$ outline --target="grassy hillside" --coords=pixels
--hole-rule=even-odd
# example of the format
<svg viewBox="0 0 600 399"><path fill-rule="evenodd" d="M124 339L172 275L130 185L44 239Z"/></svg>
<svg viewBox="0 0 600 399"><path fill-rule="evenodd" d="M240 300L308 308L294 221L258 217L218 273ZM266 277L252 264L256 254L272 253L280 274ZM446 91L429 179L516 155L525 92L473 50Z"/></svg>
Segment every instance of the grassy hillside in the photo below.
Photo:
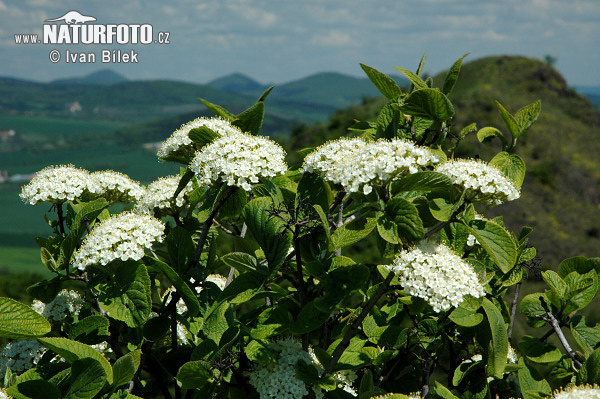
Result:
<svg viewBox="0 0 600 399"><path fill-rule="evenodd" d="M456 117L453 128L456 132L471 122L477 122L477 127L494 126L508 134L498 113L495 100L499 101L513 113L521 107L542 98L542 113L537 122L520 141L516 152L526 160L527 174L521 199L494 209L488 216L504 215L508 227L518 231L523 224L535 227L531 242L537 247L544 266L555 265L562 259L575 255L596 256L600 254L600 151L600 113L593 108L589 100L569 88L561 75L543 62L527 58L502 56L485 58L465 64L451 98L456 108ZM348 134L348 128L356 119L375 121L376 113L385 102L382 98L364 102L362 106L352 107L333 116L328 123L294 130L290 145L296 149L320 144L326 139ZM461 156L480 157L488 161L499 148L481 145L472 134L459 148ZM435 80L437 86L446 73L441 73Z"/></svg>

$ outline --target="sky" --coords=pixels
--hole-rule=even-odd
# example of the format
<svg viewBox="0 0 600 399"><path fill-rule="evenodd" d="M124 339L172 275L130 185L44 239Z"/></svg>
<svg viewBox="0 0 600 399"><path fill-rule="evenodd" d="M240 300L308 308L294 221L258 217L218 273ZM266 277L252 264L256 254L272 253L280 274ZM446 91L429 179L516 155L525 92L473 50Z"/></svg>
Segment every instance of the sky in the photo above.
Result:
<svg viewBox="0 0 600 399"><path fill-rule="evenodd" d="M134 80L170 79L201 83L235 72L243 73L262 83L281 83L299 79L318 72L333 71L355 76L363 76L359 63L364 63L386 73L394 73L394 66L415 70L421 57L427 51L425 71L434 74L442 71L467 52L471 53L464 62L491 55L510 54L542 59L548 55L556 58L555 66L572 86L600 86L600 0L263 0L236 0L114 1L0 0L0 75L45 82L60 78L79 76L107 68ZM113 25L152 25L153 40L161 32L168 33L168 44L39 44L15 44L15 34L38 34L41 40L45 20L57 18L72 10L97 19L83 24ZM102 62L102 50L126 53L138 61L128 63ZM67 62L71 56L92 53L96 58L89 63ZM53 63L50 59L58 54L61 59ZM65 24L61 21L46 24Z"/></svg>

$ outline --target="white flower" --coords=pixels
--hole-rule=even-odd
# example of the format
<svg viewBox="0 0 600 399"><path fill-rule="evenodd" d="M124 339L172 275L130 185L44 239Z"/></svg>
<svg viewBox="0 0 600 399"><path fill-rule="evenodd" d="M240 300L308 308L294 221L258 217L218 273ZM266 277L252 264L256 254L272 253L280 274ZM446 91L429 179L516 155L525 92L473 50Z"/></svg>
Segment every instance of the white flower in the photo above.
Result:
<svg viewBox="0 0 600 399"><path fill-rule="evenodd" d="M422 298L430 304L435 312L439 312L460 304L467 294L477 298L486 295L472 267L443 244L423 240L410 250L401 252L392 265L387 267L398 274L400 283L408 294Z"/></svg>
<svg viewBox="0 0 600 399"><path fill-rule="evenodd" d="M454 184L466 189L466 198L472 201L476 201L484 203L488 205L498 205L506 201L510 201L520 198L520 193L516 185L502 173L499 169L494 166L478 160L454 160L438 165L434 171L444 174L450 178Z"/></svg>
<svg viewBox="0 0 600 399"><path fill-rule="evenodd" d="M243 133L233 133L217 139L204 147L197 153L190 165L190 169L195 173L200 183L207 187L216 182L223 182L230 186L237 186L247 191L251 191L251 185L259 182L261 177L272 177L283 174L287 170L287 166L284 160L285 152L278 144L265 137L251 135Z"/></svg>
<svg viewBox="0 0 600 399"><path fill-rule="evenodd" d="M84 241L82 246L74 255L74 267L83 270L90 265L105 265L116 259L124 261L131 259L138 260L144 256L144 250L151 247L155 241L161 242L163 238L164 226L161 221L149 215L139 215L126 212L110 218L96 225Z"/></svg>
<svg viewBox="0 0 600 399"><path fill-rule="evenodd" d="M553 399L600 399L600 388L596 385L587 385L583 386L578 386L567 388L563 390L554 392Z"/></svg>
<svg viewBox="0 0 600 399"><path fill-rule="evenodd" d="M87 189L89 173L85 170L76 168L72 165L55 166L48 167L38 172L27 185L23 186L20 196L23 201L32 205L35 205L41 202L50 202L56 204L60 204L68 201L72 201L82 195Z"/></svg>
<svg viewBox="0 0 600 399"><path fill-rule="evenodd" d="M8 396L4 388L0 388L0 399L12 399L12 396Z"/></svg>
<svg viewBox="0 0 600 399"><path fill-rule="evenodd" d="M46 304L38 300L34 300L32 307L35 311L49 320L59 323L63 322L67 316L71 315L74 316L78 315L85 302L77 292L64 289L58 293L56 297L50 302Z"/></svg>
<svg viewBox="0 0 600 399"><path fill-rule="evenodd" d="M145 191L138 181L131 180L128 176L118 172L108 170L90 173L87 187L90 194L95 194L112 202L130 202L138 200L144 193Z"/></svg>
<svg viewBox="0 0 600 399"><path fill-rule="evenodd" d="M0 375L4 375L7 367L11 369L12 372L19 374L30 369L36 365L46 351L45 347L35 340L23 340L11 342L5 346L0 353Z"/></svg>
<svg viewBox="0 0 600 399"><path fill-rule="evenodd" d="M191 130L197 128L204 126L210 129L216 133L222 136L230 134L241 133L240 129L232 125L228 121L218 118L210 118L200 117L183 125L177 130L166 140L162 144L157 155L161 158L171 155L181 156L185 158L191 158L195 151L194 144L188 135Z"/></svg>
<svg viewBox="0 0 600 399"><path fill-rule="evenodd" d="M152 214L171 209L171 201L180 182L181 176L173 175L171 176L163 177L153 182L147 187L143 196L138 201L135 207L135 212ZM186 197L193 189L193 184L191 180L178 195L175 201L175 207L180 208L185 205Z"/></svg>
<svg viewBox="0 0 600 399"><path fill-rule="evenodd" d="M379 140L375 142L367 142L358 138L352 139L344 138L327 142L306 157L302 168L302 172L311 172L320 174L327 181L340 185L348 192L356 192L361 191L366 195L370 193L374 186L380 186L391 179L418 172L420 168L438 162L438 158L427 148L417 146L407 141L396 139L390 141L384 140Z"/></svg>
<svg viewBox="0 0 600 399"><path fill-rule="evenodd" d="M90 346L98 352L104 355L108 353L112 353L113 352L109 345L107 341L103 341L103 342L97 344L91 345Z"/></svg>
<svg viewBox="0 0 600 399"><path fill-rule="evenodd" d="M260 399L300 399L309 393L308 388L304 382L296 377L296 373L295 366L298 361L302 360L311 365L312 361L310 354L302 349L302 344L291 338L287 338L269 344L268 347L272 352L278 352L277 364L269 364L255 363L252 368L249 374L249 383L256 389L260 396ZM323 394L320 388L313 388L316 398L322 398Z"/></svg>

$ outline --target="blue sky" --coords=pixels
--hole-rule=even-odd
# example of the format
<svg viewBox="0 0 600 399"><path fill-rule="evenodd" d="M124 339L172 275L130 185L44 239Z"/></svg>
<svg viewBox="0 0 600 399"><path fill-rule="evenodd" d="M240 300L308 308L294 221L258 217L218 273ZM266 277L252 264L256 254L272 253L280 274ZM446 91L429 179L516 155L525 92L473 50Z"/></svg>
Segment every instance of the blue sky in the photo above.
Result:
<svg viewBox="0 0 600 399"><path fill-rule="evenodd" d="M600 85L600 0L256 0L172 1L168 2L108 0L100 1L0 0L0 75L43 81L72 76L79 76L105 68L115 70L130 79L173 79L203 83L232 72L242 72L263 83L281 83L323 71L335 71L362 77L361 62L391 74L395 65L414 70L423 52L428 51L426 71L434 74L448 67L465 53L472 52L467 61L489 55L510 54L541 58L549 54L557 58L556 66L571 85ZM43 20L60 16L73 9L97 19L96 24L153 24L155 36L158 31L170 32L170 44L80 45L15 45L14 34L42 32ZM65 63L65 51L99 53L103 48L138 52L138 64L94 63L86 64ZM64 57L57 63L50 63L49 52L56 48Z"/></svg>

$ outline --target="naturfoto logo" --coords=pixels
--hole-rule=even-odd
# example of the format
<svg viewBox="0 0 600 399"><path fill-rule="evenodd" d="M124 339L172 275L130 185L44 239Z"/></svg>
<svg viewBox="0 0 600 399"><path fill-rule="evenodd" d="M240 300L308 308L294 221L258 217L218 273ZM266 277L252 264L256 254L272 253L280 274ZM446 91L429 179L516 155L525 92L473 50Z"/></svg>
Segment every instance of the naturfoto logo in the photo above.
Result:
<svg viewBox="0 0 600 399"><path fill-rule="evenodd" d="M48 44L111 44L115 43L120 44L149 44L153 42L153 27L149 24L86 24L86 22L97 21L95 17L83 15L77 11L69 11L61 17L53 19L45 20L45 22L59 22L63 21L67 24L43 24L43 43Z"/></svg>
<svg viewBox="0 0 600 399"><path fill-rule="evenodd" d="M93 16L85 15L73 9L58 17L45 20L43 26L42 41L38 34L14 34L15 44L135 44L169 44L170 32L158 32L155 36L152 24L145 23L123 24L102 24L92 23L98 19Z"/></svg>

